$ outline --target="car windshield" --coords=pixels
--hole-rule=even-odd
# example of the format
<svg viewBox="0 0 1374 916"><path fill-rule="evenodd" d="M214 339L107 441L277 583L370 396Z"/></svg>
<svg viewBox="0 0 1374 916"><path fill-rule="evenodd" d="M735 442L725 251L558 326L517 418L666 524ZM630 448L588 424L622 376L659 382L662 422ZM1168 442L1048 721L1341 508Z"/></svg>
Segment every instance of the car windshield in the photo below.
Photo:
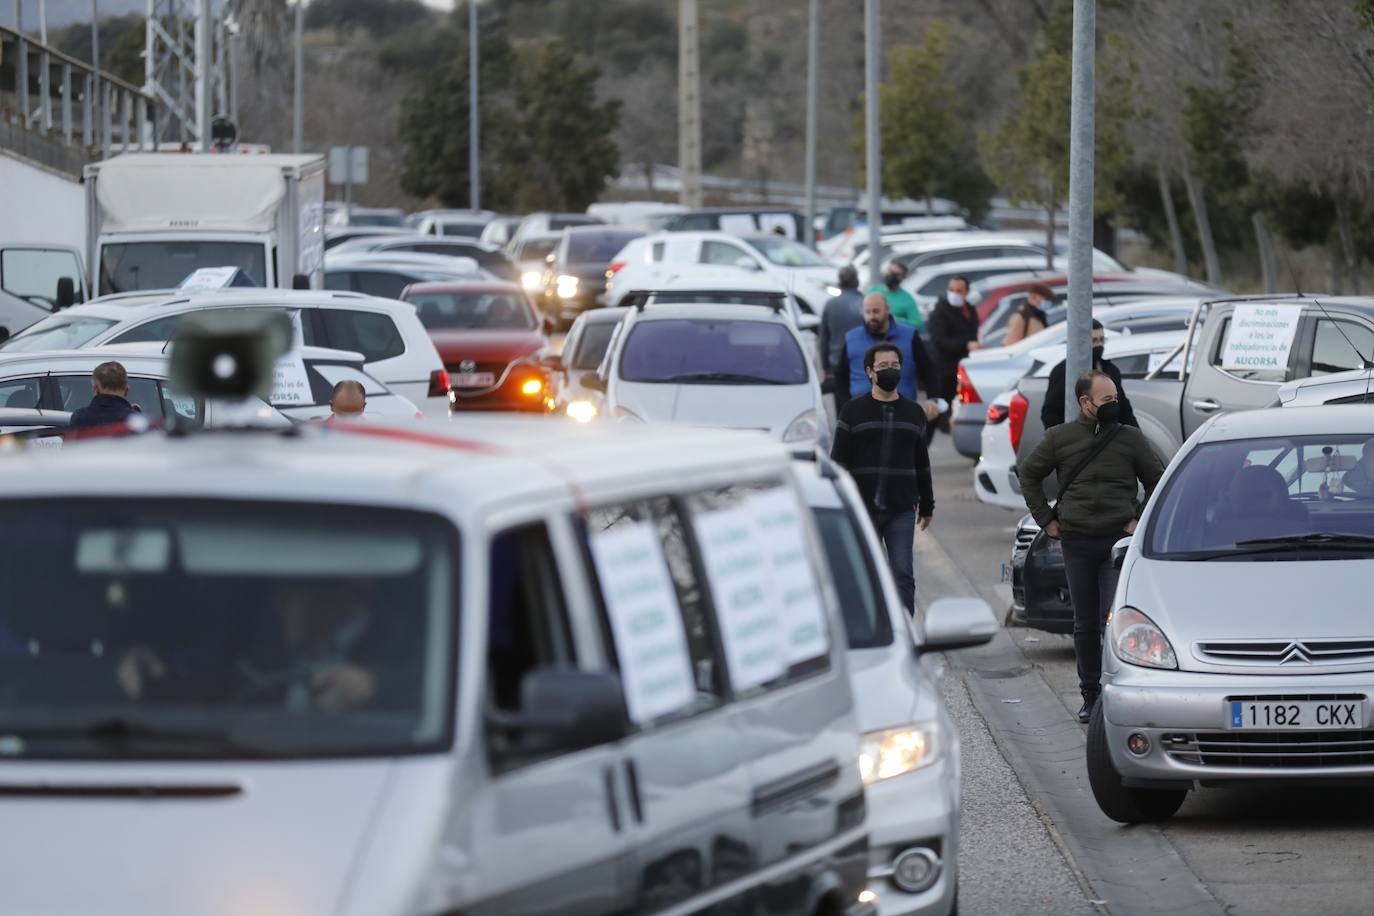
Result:
<svg viewBox="0 0 1374 916"><path fill-rule="evenodd" d="M402 228L407 224L403 215L384 213L365 213L354 211L349 215L348 224L357 227L369 227Z"/></svg>
<svg viewBox="0 0 1374 916"><path fill-rule="evenodd" d="M453 527L432 514L378 508L201 500L70 500L12 500L0 506L0 573L8 584L0 601L0 738L7 756L43 759L320 757L392 755L433 751L447 745L451 721L458 539Z"/></svg>
<svg viewBox="0 0 1374 916"><path fill-rule="evenodd" d="M267 286L266 246L259 242L236 242L189 240L166 240L104 244L100 251L100 278L99 295L139 290L176 288L195 270L210 267L237 267L259 287Z"/></svg>
<svg viewBox="0 0 1374 916"><path fill-rule="evenodd" d="M552 252L558 243L558 238L536 238L523 240L516 260L527 261L543 260L548 254Z"/></svg>
<svg viewBox="0 0 1374 916"><path fill-rule="evenodd" d="M533 329L536 323L532 308L522 295L507 292L469 291L470 292L416 293L409 298L423 326L429 330L466 329Z"/></svg>
<svg viewBox="0 0 1374 916"><path fill-rule="evenodd" d="M1201 444L1188 455L1170 481L1150 524L1147 554L1162 559L1292 559L1295 552L1359 551L1374 557L1374 437L1373 433L1241 440Z"/></svg>
<svg viewBox="0 0 1374 916"><path fill-rule="evenodd" d="M626 342L621 360L620 378L628 382L699 384L764 384L787 385L805 384L808 380L805 358L789 329L781 323L746 320L698 319L663 319L642 322L634 326Z"/></svg>
<svg viewBox="0 0 1374 916"><path fill-rule="evenodd" d="M576 370L595 370L601 363L617 325L614 321L590 322L583 332L569 367Z"/></svg>
<svg viewBox="0 0 1374 916"><path fill-rule="evenodd" d="M773 264L786 267L828 267L832 266L809 249L799 243L780 237L752 238L745 239L746 243L757 251Z"/></svg>
<svg viewBox="0 0 1374 916"><path fill-rule="evenodd" d="M566 262L573 263L608 264L629 242L638 237L640 233L620 231L616 232L578 232L570 235L567 245Z"/></svg>
<svg viewBox="0 0 1374 916"><path fill-rule="evenodd" d="M882 594L878 587L877 575L860 533L849 514L841 508L818 508L814 512L822 543L835 583L837 594L844 596L840 603L850 649L862 649L891 645L893 638L890 617Z"/></svg>
<svg viewBox="0 0 1374 916"><path fill-rule="evenodd" d="M94 339L117 322L110 319L64 315L56 315L42 320L0 345L0 349L7 351L24 352L79 348Z"/></svg>

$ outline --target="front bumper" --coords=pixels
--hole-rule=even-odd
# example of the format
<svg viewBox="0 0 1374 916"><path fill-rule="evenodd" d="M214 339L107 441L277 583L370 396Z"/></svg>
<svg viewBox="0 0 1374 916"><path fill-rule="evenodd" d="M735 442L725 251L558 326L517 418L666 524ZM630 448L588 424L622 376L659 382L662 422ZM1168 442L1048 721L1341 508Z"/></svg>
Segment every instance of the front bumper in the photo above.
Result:
<svg viewBox="0 0 1374 916"><path fill-rule="evenodd" d="M946 753L933 764L908 774L872 784L868 789L868 824L870 832L868 889L876 895L880 916L945 916L952 907L957 887L959 808L957 760L951 753ZM917 847L928 849L940 858L941 864L939 879L928 889L916 895L897 888L887 875L894 858L903 851Z"/></svg>
<svg viewBox="0 0 1374 916"><path fill-rule="evenodd" d="M1012 559L1011 575L1013 595L1012 620L1017 625L1059 634L1071 634L1073 629L1073 610L1061 553L1052 542L1050 548L1040 548L1033 552L1015 552Z"/></svg>
<svg viewBox="0 0 1374 916"><path fill-rule="evenodd" d="M1302 676L1252 676L1138 669L1111 658L1109 647L1102 700L1109 754L1127 785L1151 786L1261 781L1326 782L1343 779L1374 780L1374 729L1370 729L1370 698L1374 696L1374 672ZM1364 706L1365 730L1299 731L1227 730L1229 699L1238 697L1292 698L1358 697ZM1140 756L1126 749L1127 736L1139 733L1149 738L1149 750Z"/></svg>

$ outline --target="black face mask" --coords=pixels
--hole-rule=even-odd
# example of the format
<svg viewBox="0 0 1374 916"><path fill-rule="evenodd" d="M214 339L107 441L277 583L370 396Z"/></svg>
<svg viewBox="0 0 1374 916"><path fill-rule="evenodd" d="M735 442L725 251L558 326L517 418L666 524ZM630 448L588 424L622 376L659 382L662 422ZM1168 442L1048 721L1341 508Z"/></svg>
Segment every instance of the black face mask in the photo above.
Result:
<svg viewBox="0 0 1374 916"><path fill-rule="evenodd" d="M1100 364L1103 358L1105 348L1100 346L1096 346L1092 348L1092 360L1095 365Z"/></svg>
<svg viewBox="0 0 1374 916"><path fill-rule="evenodd" d="M886 392L891 392L897 389L901 376L901 370L897 368L885 368L875 371L875 382L880 389Z"/></svg>
<svg viewBox="0 0 1374 916"><path fill-rule="evenodd" d="M899 275L893 272L888 272L883 278L885 286L890 290L894 291L900 286L901 278Z"/></svg>
<svg viewBox="0 0 1374 916"><path fill-rule="evenodd" d="M1120 422L1121 406L1119 402L1114 401L1097 406L1096 418L1099 425L1112 425Z"/></svg>

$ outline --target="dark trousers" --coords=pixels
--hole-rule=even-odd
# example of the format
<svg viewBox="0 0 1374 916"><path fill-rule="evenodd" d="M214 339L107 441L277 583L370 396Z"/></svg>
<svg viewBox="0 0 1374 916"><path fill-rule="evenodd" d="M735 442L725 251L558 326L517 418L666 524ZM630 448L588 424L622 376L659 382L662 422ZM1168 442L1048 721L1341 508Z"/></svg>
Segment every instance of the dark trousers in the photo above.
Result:
<svg viewBox="0 0 1374 916"><path fill-rule="evenodd" d="M916 514L914 510L873 514L872 518L878 534L884 546L899 595L908 613L912 613L914 606L914 540L916 528Z"/></svg>
<svg viewBox="0 0 1374 916"><path fill-rule="evenodd" d="M1074 644L1080 688L1085 696L1096 696L1100 691L1103 628L1112 602L1117 581L1117 572L1113 567L1111 554L1113 546L1124 534L1101 537L1064 538L1062 542L1065 571L1074 612Z"/></svg>

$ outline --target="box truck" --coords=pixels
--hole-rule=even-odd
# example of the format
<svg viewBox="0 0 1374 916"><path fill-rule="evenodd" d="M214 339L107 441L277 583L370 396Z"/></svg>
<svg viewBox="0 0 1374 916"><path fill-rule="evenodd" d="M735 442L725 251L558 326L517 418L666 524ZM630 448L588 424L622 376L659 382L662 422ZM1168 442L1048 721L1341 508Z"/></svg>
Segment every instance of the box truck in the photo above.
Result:
<svg viewBox="0 0 1374 916"><path fill-rule="evenodd" d="M84 171L87 199L87 263L91 272L91 287L97 295L141 290L174 288L197 269L209 267L236 267L261 287L321 288L323 264L323 208L327 162L323 156L275 154L244 156L210 153L131 153L88 165Z"/></svg>

